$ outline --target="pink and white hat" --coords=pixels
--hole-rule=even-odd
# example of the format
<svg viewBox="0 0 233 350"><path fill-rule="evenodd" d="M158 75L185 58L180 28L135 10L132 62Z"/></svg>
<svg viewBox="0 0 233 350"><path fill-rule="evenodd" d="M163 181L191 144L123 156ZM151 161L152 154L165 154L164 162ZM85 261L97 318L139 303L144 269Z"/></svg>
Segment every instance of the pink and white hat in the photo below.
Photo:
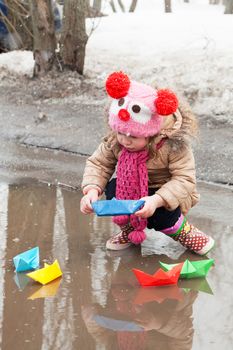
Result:
<svg viewBox="0 0 233 350"><path fill-rule="evenodd" d="M178 107L178 100L175 94L169 90L157 90L147 85L130 80L127 75L122 72L115 72L110 74L106 81L106 90L109 96L113 98L109 111L109 126L115 131L128 135L139 137L147 137L156 135L160 131L162 123L163 117L174 113Z"/></svg>

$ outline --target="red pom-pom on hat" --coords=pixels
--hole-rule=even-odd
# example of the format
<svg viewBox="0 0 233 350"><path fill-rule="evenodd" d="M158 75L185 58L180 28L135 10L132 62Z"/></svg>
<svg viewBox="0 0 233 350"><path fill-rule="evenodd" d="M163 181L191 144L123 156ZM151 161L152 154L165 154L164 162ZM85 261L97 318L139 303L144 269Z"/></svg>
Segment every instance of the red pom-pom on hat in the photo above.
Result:
<svg viewBox="0 0 233 350"><path fill-rule="evenodd" d="M109 75L109 76L106 81L106 88L107 92L111 97L116 99L121 98L126 96L129 90L130 85L130 81L127 75L120 71L121 72L115 72Z"/></svg>
<svg viewBox="0 0 233 350"><path fill-rule="evenodd" d="M173 113L177 110L178 106L178 100L176 96L172 91L165 89L163 90L158 90L157 95L158 93L157 98L155 102L156 109L158 114L161 115L165 116Z"/></svg>

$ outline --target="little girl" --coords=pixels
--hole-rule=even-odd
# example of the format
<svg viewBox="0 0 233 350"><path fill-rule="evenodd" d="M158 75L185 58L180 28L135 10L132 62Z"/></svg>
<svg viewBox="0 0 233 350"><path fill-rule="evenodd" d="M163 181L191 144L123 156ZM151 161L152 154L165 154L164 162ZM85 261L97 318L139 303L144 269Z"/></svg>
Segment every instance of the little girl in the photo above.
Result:
<svg viewBox="0 0 233 350"><path fill-rule="evenodd" d="M146 227L160 231L177 241L190 250L200 255L206 255L214 246L214 240L188 222L185 216L191 207L198 203L199 197L196 191L195 165L192 151L190 145L190 141L197 131L196 121L189 107L179 104L176 95L168 90L157 90L147 85L130 80L127 75L121 72L113 72L106 81L106 88L108 95L113 99L109 108L108 121L112 131L103 141L95 152L87 160L82 183L83 196L81 200L80 207L82 213L88 214L93 212L92 203L97 200L105 192L107 199L142 199L146 202L143 207L133 215L113 217L113 221L120 226L120 232L108 240L106 245L107 249L116 250L124 249L133 244L140 244L146 237L144 231ZM110 180L117 166L116 178Z"/></svg>

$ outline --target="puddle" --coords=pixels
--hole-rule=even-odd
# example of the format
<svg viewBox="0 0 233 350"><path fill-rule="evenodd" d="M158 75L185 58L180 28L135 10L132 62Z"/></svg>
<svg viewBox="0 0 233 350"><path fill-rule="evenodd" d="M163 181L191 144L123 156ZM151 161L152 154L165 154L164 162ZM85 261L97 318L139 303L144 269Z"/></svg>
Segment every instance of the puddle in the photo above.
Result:
<svg viewBox="0 0 233 350"><path fill-rule="evenodd" d="M0 253L1 260L0 287L0 340L2 350L16 350L92 349L101 350L127 349L137 350L150 349L199 350L203 349L230 350L233 342L232 291L232 261L233 227L222 221L202 218L198 215L192 215L192 221L216 239L216 249L208 256L215 259L215 267L211 269L206 279L180 281L176 287L157 287L143 288L139 286L131 269L137 268L152 274L159 266L159 260L170 263L186 259L199 260L198 256L185 251L176 244L159 233L149 232L149 238L141 248L131 248L121 252L106 252L104 243L115 230L110 219L81 215L79 209L80 193L54 186L31 184L9 185L2 183L0 187L0 230L1 234ZM39 245L41 266L58 259L64 276L45 287L29 279L22 273L15 273L12 261L13 256Z"/></svg>

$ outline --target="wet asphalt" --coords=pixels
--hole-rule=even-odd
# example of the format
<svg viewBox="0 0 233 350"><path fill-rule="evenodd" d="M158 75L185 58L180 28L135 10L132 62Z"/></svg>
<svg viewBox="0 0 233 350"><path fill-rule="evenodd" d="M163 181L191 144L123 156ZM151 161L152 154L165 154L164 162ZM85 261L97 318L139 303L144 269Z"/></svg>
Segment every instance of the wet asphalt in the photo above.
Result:
<svg viewBox="0 0 233 350"><path fill-rule="evenodd" d="M1 258L0 289L0 333L1 349L8 350L101 349L105 350L112 349L170 349L175 350L232 349L232 330L233 326L232 309L233 304L232 291L233 272L231 267L233 259L232 188L201 182L198 185L202 198L201 203L190 211L189 220L213 237L216 242L215 248L207 257L215 259L215 265L209 272L207 277L190 280L180 280L176 287L140 287L131 269L138 268L148 273L153 273L159 268L159 261L170 263L180 262L186 259L195 260L203 259L196 255L186 251L177 243L158 232L147 231L148 238L141 247L133 247L121 252L110 252L105 249L105 241L116 231L110 218L101 218L94 215L85 216L80 213L79 206L81 195L79 188L85 157L65 152L34 148L28 148L9 142L2 142L0 180L0 227L1 237L0 252ZM35 246L40 248L40 266L58 259L64 276L47 285L43 286L27 277L25 273L15 273L12 261L14 256Z"/></svg>

